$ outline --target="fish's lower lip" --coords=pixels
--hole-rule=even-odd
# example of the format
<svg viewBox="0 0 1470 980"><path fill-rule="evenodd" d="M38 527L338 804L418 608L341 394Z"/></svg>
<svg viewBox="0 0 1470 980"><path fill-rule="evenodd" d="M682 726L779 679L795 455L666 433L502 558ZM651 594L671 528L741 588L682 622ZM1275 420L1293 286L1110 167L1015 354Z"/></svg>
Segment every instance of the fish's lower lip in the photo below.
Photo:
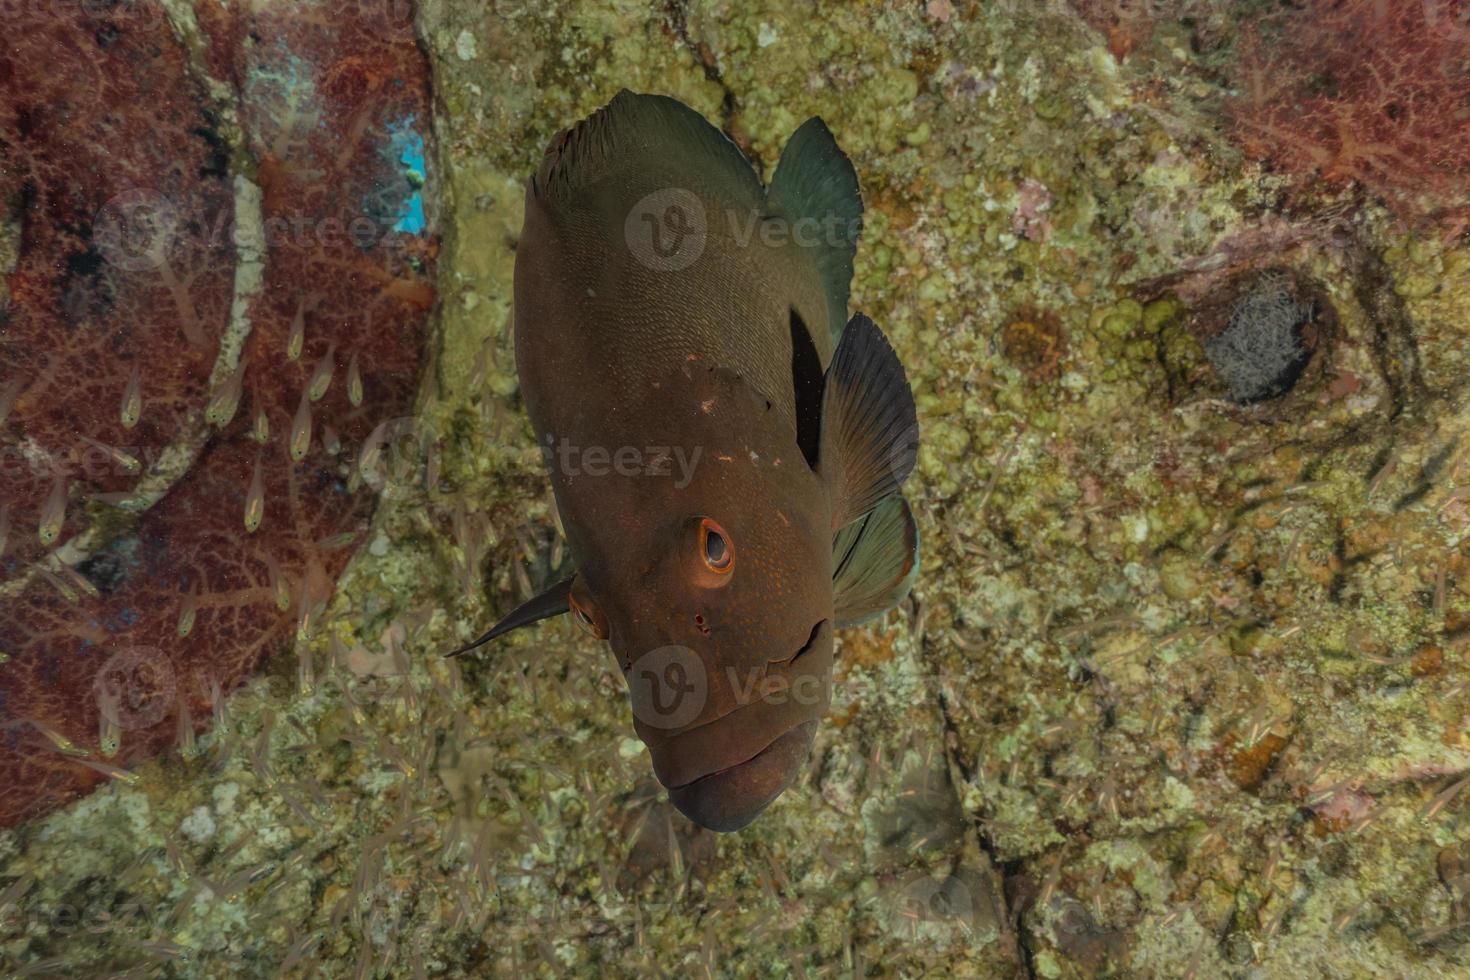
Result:
<svg viewBox="0 0 1470 980"><path fill-rule="evenodd" d="M669 788L670 801L691 820L709 829L724 832L737 830L749 823L786 789L806 759L818 722L814 718L788 729L747 760L702 776L678 787Z"/></svg>

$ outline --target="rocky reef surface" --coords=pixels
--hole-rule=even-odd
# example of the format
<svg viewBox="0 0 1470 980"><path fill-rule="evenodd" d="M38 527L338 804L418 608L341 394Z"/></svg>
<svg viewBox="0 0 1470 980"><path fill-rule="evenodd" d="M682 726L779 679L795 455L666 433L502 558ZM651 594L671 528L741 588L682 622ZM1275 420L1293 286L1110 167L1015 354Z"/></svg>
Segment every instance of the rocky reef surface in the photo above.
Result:
<svg viewBox="0 0 1470 980"><path fill-rule="evenodd" d="M812 9L792 3L299 2L242 5L308 39L350 15L368 31L413 32L432 77L424 204L437 237L437 301L417 403L378 445L367 484L377 507L333 596L285 646L230 697L202 701L161 756L111 775L89 796L0 833L0 959L8 973L245 976L1444 976L1470 970L1470 551L1470 302L1465 119L1470 24L1454 2L1301 4L1304 20L1264 3L855 3ZM840 635L833 705L805 777L745 832L717 837L682 820L653 781L612 658L564 622L548 623L463 662L440 658L548 580L562 551L541 464L518 400L510 334L510 285L523 185L550 136L624 87L678 96L720 124L768 174L787 134L809 114L823 116L858 169L867 210L852 300L884 328L909 370L924 436L910 494L925 540L924 569L910 601L878 623ZM225 56L268 41L213 15L240 6L170 0L160 36L242 94L237 133L249 134L251 91ZM15 218L0 227L0 269L26 254ZM270 185L270 169L236 176L237 202ZM231 520L246 506L249 467L239 464ZM1436 55L1414 67L1400 56L1416 36ZM32 725L24 751L61 752Z"/></svg>

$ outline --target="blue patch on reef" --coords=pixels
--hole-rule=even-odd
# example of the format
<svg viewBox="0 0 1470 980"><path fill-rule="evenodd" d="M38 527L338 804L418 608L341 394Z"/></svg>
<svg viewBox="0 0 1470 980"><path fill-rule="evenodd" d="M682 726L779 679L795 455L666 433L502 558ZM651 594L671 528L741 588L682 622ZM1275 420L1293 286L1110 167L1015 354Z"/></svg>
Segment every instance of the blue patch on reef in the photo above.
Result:
<svg viewBox="0 0 1470 980"><path fill-rule="evenodd" d="M418 235L427 226L422 192L427 170L424 138L413 129L414 115L402 120L388 126L393 156L404 168L404 175L413 191L400 209L394 230Z"/></svg>
<svg viewBox="0 0 1470 980"><path fill-rule="evenodd" d="M104 621L103 626L106 631L112 634L118 634L123 633L135 626L139 618L139 614L137 610L131 607L125 607L115 616Z"/></svg>

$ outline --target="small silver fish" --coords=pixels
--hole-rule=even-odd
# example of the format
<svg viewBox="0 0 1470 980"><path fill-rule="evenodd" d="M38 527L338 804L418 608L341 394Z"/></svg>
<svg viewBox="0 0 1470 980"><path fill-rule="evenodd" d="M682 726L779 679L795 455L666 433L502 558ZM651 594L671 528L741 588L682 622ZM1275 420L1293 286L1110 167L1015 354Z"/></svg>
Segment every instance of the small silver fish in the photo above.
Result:
<svg viewBox="0 0 1470 980"><path fill-rule="evenodd" d="M221 428L225 427L233 418L240 402L243 389L243 380L248 361L242 357L236 367L213 394L207 404L205 415L206 421Z"/></svg>
<svg viewBox="0 0 1470 980"><path fill-rule="evenodd" d="M308 394L310 401L315 402L320 401L329 388L334 375L335 365L335 344L329 344L327 352L315 368L308 384Z"/></svg>
<svg viewBox="0 0 1470 980"><path fill-rule="evenodd" d="M68 484L64 476L59 474L55 477L52 487L42 508L38 534L40 542L43 546L49 547L55 543L59 537L65 520Z"/></svg>
<svg viewBox="0 0 1470 980"><path fill-rule="evenodd" d="M107 445L85 436L80 436L81 440L91 447L103 453L126 473L130 475L136 475L141 469L141 464L135 457L120 449Z"/></svg>
<svg viewBox="0 0 1470 980"><path fill-rule="evenodd" d="M180 612L176 628L176 633L179 639L187 638L192 630L196 619L199 602L198 586L196 585L188 590L181 601Z"/></svg>
<svg viewBox="0 0 1470 980"><path fill-rule="evenodd" d="M244 526L248 533L254 533L260 526L263 516L265 506L261 456L257 454L254 464L252 477L247 490L244 517Z"/></svg>
<svg viewBox="0 0 1470 980"><path fill-rule="evenodd" d="M364 386L359 364L358 354L355 350L350 357L347 372L347 386L349 402L354 407L360 407L364 398Z"/></svg>
<svg viewBox="0 0 1470 980"><path fill-rule="evenodd" d="M131 429L137 424L141 417L143 405L140 368L135 364L123 394L120 406L120 421L124 428Z"/></svg>
<svg viewBox="0 0 1470 980"><path fill-rule="evenodd" d="M312 422L311 402L308 391L303 391L299 406L294 418L290 435L289 448L290 458L295 462L299 462L306 456L310 446Z"/></svg>
<svg viewBox="0 0 1470 980"><path fill-rule="evenodd" d="M300 356L304 347L305 327L306 297L302 297L299 301L287 339L286 356L288 361L296 361Z"/></svg>

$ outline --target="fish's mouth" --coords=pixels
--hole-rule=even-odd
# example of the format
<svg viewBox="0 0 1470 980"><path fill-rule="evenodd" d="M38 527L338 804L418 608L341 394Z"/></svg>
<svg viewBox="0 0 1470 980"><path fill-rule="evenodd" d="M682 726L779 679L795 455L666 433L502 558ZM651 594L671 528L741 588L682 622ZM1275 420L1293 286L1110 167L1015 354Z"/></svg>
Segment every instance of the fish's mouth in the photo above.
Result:
<svg viewBox="0 0 1470 980"><path fill-rule="evenodd" d="M803 656L812 650L821 635L823 628L829 620L823 619L816 622L811 629L808 637L804 644L794 653L789 657L779 660L770 661L771 665L785 668L793 665Z"/></svg>
<svg viewBox="0 0 1470 980"><path fill-rule="evenodd" d="M635 709L634 728L650 751L655 776L668 791L671 803L695 823L721 833L740 829L756 817L794 781L809 755L820 720L831 702L832 620L824 617L811 627L793 652L779 659L754 659L748 674L761 682L715 675L724 685L713 690L705 719L681 730L659 729L644 723Z"/></svg>
<svg viewBox="0 0 1470 980"><path fill-rule="evenodd" d="M746 760L704 775L684 784L669 789L670 800L679 811L699 825L720 832L730 832L746 826L790 785L807 757L819 722L813 719L788 729Z"/></svg>

